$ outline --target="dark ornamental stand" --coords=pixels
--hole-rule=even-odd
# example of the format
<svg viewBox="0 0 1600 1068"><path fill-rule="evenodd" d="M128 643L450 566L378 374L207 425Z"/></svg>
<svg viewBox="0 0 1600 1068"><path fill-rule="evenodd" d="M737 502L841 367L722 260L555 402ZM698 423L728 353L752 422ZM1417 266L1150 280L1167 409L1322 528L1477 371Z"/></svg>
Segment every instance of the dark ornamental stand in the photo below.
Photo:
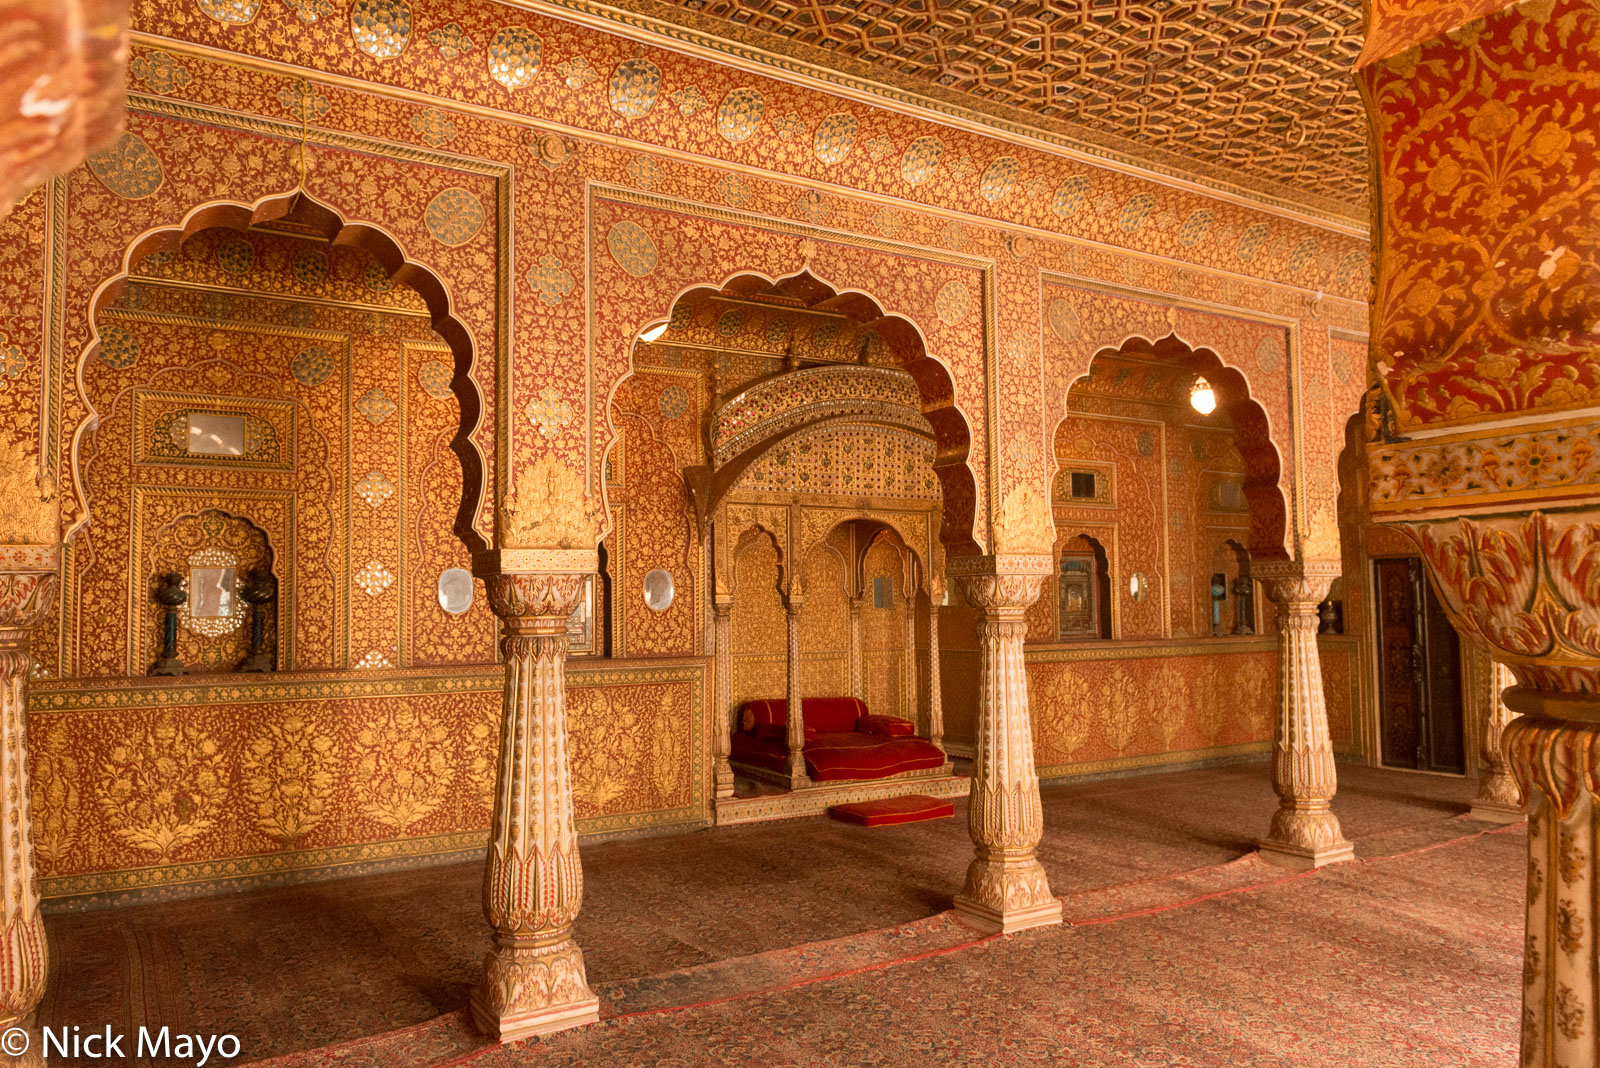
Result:
<svg viewBox="0 0 1600 1068"><path fill-rule="evenodd" d="M239 592L240 597L251 606L251 625L249 654L237 669L241 673L264 673L275 671L274 655L264 649L267 616L276 594L276 580L268 571L253 572Z"/></svg>
<svg viewBox="0 0 1600 1068"><path fill-rule="evenodd" d="M188 601L188 594L183 585L183 576L172 571L159 576L153 595L155 600L164 607L162 652L160 657L148 670L149 676L182 676L186 674L186 666L177 657L177 646L178 608Z"/></svg>

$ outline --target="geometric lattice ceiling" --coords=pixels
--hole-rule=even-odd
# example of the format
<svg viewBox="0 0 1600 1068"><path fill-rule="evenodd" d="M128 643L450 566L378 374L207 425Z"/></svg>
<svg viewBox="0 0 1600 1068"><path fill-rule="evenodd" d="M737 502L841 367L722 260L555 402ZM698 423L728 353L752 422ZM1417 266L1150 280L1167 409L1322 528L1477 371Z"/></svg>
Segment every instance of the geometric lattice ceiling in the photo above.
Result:
<svg viewBox="0 0 1600 1068"><path fill-rule="evenodd" d="M1367 177L1366 123L1351 69L1363 43L1361 0L787 0L664 0L635 4L626 7L650 7L653 15L683 24L749 46L763 38L784 43L783 54L832 69L930 93L992 115L1104 144L1109 136L1135 156L1158 157L1168 170L1175 161L1191 160L1212 175L1232 175L1252 187L1288 198L1305 197L1365 213Z"/></svg>

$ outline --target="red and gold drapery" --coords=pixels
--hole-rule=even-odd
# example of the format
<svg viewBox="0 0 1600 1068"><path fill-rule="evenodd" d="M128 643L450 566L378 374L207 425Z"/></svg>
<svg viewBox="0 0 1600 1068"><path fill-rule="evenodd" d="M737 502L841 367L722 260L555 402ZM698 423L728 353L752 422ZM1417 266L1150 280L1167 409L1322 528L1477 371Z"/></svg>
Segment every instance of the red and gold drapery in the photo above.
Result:
<svg viewBox="0 0 1600 1068"><path fill-rule="evenodd" d="M128 0L0 0L0 219L8 215L16 198L54 175L75 167L86 155L109 144L120 133L123 120L128 39Z"/></svg>

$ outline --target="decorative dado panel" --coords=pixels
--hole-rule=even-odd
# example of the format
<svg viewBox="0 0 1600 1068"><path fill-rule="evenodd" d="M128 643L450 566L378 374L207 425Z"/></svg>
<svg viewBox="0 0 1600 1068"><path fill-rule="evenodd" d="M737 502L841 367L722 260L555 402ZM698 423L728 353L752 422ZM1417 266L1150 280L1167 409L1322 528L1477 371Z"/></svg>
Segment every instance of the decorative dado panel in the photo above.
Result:
<svg viewBox="0 0 1600 1068"><path fill-rule="evenodd" d="M1114 647L1080 643L1068 646L1029 646L1024 650L1036 763L1041 777L1083 774L1163 763L1179 763L1263 750L1271 743L1277 696L1277 645L1271 638L1220 638L1197 642L1118 642Z"/></svg>
<svg viewBox="0 0 1600 1068"><path fill-rule="evenodd" d="M34 683L30 695L30 740L41 887L48 899L103 899L129 890L173 897L215 880L252 887L335 873L352 874L408 863L480 859L490 818L504 671L492 664L447 672L310 673L174 685L168 680ZM689 829L709 823L707 694L710 666L702 660L659 660L630 663L569 663L566 676L579 833L601 836L672 827Z"/></svg>

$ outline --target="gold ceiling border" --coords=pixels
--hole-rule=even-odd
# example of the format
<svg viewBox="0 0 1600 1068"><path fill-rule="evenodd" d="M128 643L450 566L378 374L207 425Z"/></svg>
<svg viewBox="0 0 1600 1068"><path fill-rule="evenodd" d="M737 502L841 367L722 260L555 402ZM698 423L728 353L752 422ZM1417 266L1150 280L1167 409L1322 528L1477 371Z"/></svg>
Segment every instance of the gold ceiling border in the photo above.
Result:
<svg viewBox="0 0 1600 1068"><path fill-rule="evenodd" d="M130 42L210 63L294 78L313 78L319 83L362 94L440 108L534 131L547 131L653 157L785 183L797 191L817 190L864 202L970 224L987 230L1004 231L1163 264L1177 264L1181 269L1292 293L1313 294L1321 292L1305 286L1164 257L1153 253L1050 230L1020 221L998 219L830 182L796 178L791 175L613 134L606 134L508 110L257 57L132 30ZM1302 218L1290 212L1280 212L1282 218L1365 241L1371 240L1370 226L1357 228L1316 218ZM1330 294L1321 298L1359 306L1364 317L1370 313L1369 303ZM1238 205L1261 212L1264 205L1247 198L1238 198ZM1214 199L1229 200L1211 189L1199 188L1194 192ZM1139 171L1128 172L1137 178L1155 180ZM1175 183L1165 182L1169 187L1182 188ZM993 130L978 131L993 136Z"/></svg>
<svg viewBox="0 0 1600 1068"><path fill-rule="evenodd" d="M591 0L498 0L501 4L597 29L630 39L769 77L815 91L825 92L1001 141L1089 163L1171 188L1232 200L1285 218L1368 240L1370 219L1365 206L1343 204L1311 194L1280 194L1257 188L1217 165L1200 163L1162 149L1143 149L1158 159L1143 158L1136 152L1056 133L1035 125L980 111L934 85L917 91L893 86L874 78L849 73L689 28L666 18L626 11Z"/></svg>
<svg viewBox="0 0 1600 1068"><path fill-rule="evenodd" d="M588 254L586 268L585 407L592 427L585 446L585 483L593 485L595 408L594 396L595 322L593 269L595 262L594 206L597 199L654 210L693 216L732 225L892 254L980 272L984 304L984 439L986 464L986 534L992 541L999 495L999 451L996 431L998 358L996 280L997 266L994 260L880 237L871 237L820 225L657 194L590 180L585 181L584 231ZM970 420L967 409L957 403L957 410ZM927 351L927 355L945 365L940 355ZM901 315L880 303L886 314ZM955 375L945 367L954 387Z"/></svg>

